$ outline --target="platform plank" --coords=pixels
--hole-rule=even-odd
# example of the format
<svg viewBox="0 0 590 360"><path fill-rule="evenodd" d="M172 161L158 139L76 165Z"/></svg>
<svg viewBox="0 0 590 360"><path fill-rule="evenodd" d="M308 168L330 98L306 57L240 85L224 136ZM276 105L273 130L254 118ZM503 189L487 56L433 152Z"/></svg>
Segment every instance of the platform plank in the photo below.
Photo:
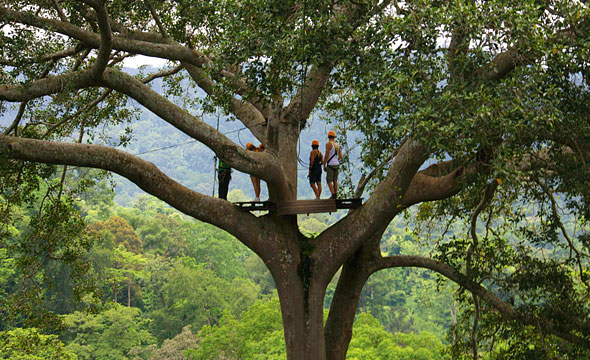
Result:
<svg viewBox="0 0 590 360"><path fill-rule="evenodd" d="M308 214L313 213L317 213L334 212L337 210L336 203L335 199L325 199L323 200L306 200L284 201L277 204L277 214L280 215Z"/></svg>

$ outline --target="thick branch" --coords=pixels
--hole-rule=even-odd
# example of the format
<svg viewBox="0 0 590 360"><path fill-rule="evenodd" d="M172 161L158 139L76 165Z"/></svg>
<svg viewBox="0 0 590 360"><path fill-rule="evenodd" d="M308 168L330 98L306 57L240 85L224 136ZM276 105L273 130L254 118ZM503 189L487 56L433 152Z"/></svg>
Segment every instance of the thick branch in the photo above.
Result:
<svg viewBox="0 0 590 360"><path fill-rule="evenodd" d="M42 139L47 139L50 134L51 134L61 126L70 120L79 116L87 113L109 96L113 91L112 89L107 89L101 93L101 95L91 102L85 104L83 108L79 109L77 112L72 115L68 115L64 116L62 120L57 123L53 125L43 134ZM150 75L142 80L143 83L148 83L158 78L171 75L176 73L182 69L181 65L177 66L177 67L161 71Z"/></svg>
<svg viewBox="0 0 590 360"><path fill-rule="evenodd" d="M433 177L417 173L411 183L402 200L402 204L406 207L419 203L424 202L440 200L448 198L460 192L461 186L457 179L464 174L464 168L458 168L446 176L438 177Z"/></svg>
<svg viewBox="0 0 590 360"><path fill-rule="evenodd" d="M187 62L199 66L205 62L205 56L201 53L184 46L164 43L155 43L151 42L134 40L115 36L112 42L112 48L116 50L121 51L172 60ZM0 6L0 19L10 22L17 22L26 25L28 25L49 31L54 31L76 39L93 48L99 48L101 43L100 35L80 28L70 23L63 22L58 20L44 18L25 12L17 12Z"/></svg>
<svg viewBox="0 0 590 360"><path fill-rule="evenodd" d="M517 48L511 48L497 55L486 68L482 69L478 77L483 80L490 81L496 81L500 80L504 78L513 70L514 70L519 63L524 63L524 59L521 58L519 62L518 53Z"/></svg>
<svg viewBox="0 0 590 360"><path fill-rule="evenodd" d="M230 111L245 125L260 142L264 142L265 136L266 121L263 111L266 112L266 109L260 109L248 102L239 100L232 96L231 99L231 107ZM215 83L207 76L203 70L190 64L183 64L191 77L197 84L202 89L210 96L215 96Z"/></svg>
<svg viewBox="0 0 590 360"><path fill-rule="evenodd" d="M365 244L358 250L343 264L341 273L334 294L331 304L329 314L325 326L325 335L327 359L334 360L344 360L352 335L353 324L360 297L364 286L369 276L377 270L381 259L380 249L379 245L383 234L388 225L383 225L375 234L371 235Z"/></svg>
<svg viewBox="0 0 590 360"><path fill-rule="evenodd" d="M160 95L137 79L129 75L113 69L106 69L102 83L106 86L119 91L131 97L180 130L211 148L219 157L225 159L232 167L272 182L275 176L280 176L280 172L275 169L275 163L267 153L248 152L235 144L216 130ZM0 85L0 100L17 101L23 101L61 92L65 90L89 87L98 85L95 81L91 72L87 70L82 72L76 72L61 76L57 76L32 82L24 85Z"/></svg>
<svg viewBox="0 0 590 360"><path fill-rule="evenodd" d="M130 53L179 61L199 67L212 61L202 53L176 43L170 39L155 35L134 32L131 37L113 37L112 44L113 49ZM88 46L98 48L103 37L75 26L70 23L52 19L42 18L26 12L19 12L0 7L0 18L9 20L51 31L55 31L79 40ZM262 99L257 99L247 84L233 73L226 70L216 73L216 79L227 78L229 84L236 93L256 107L263 115L269 112ZM115 29L122 30L120 25L118 26L111 22ZM149 38L150 41L138 40L134 38ZM129 31L123 33L129 36ZM251 111L241 111L246 113ZM234 103L239 102L237 99Z"/></svg>
<svg viewBox="0 0 590 360"><path fill-rule="evenodd" d="M317 64L312 67L304 82L287 107L285 113L285 118L294 123L299 124L300 130L305 127L306 121L309 115L316 105L329 79L332 70L334 66L334 59L329 59L330 55L330 49L327 49L324 55L323 64L319 65ZM391 1L385 0L371 8L365 3L353 1L349 3L336 4L334 8L334 16L332 26L337 27L346 25L347 30L347 34L342 34L342 38L351 38L358 27L365 23L373 16L383 11L390 5ZM302 66L308 66L308 64L302 64Z"/></svg>
<svg viewBox="0 0 590 360"><path fill-rule="evenodd" d="M109 18L105 6L100 1L92 0L81 0L94 8L96 12L96 16L100 32L100 43L98 55L92 69L93 78L99 79L107 66L112 48L112 35L109 22Z"/></svg>
<svg viewBox="0 0 590 360"><path fill-rule="evenodd" d="M390 166L387 176L376 189L373 194L365 204L325 231L316 238L316 247L313 257L318 261L322 259L331 259L330 263L325 266L326 275L330 278L345 261L357 250L370 235L374 233L384 224L388 224L393 218L397 214L405 208L401 200L419 168L427 158L428 154L423 143L414 139L410 139L401 146L398 154Z"/></svg>
<svg viewBox="0 0 590 360"><path fill-rule="evenodd" d="M531 51L525 51L521 49L517 46L512 47L503 52L498 54L488 65L483 67L476 72L476 77L485 81L497 81L502 79L509 75L517 66L527 64L534 61L536 58L536 54ZM563 29L553 34L555 35L546 41L550 44L556 43L566 38L570 39L576 37L575 32L571 29Z"/></svg>
<svg viewBox="0 0 590 360"><path fill-rule="evenodd" d="M446 277L469 291L495 308L505 320L514 320L519 321L525 324L539 327L544 331L552 334L572 343L587 343L586 340L572 333L559 331L556 326L549 321L535 318L518 312L511 306L503 301L494 294L479 284L471 280L466 276L447 264L423 257L417 256L393 256L383 258L381 266L381 269L396 267L418 267L432 270Z"/></svg>
<svg viewBox="0 0 590 360"><path fill-rule="evenodd" d="M306 120L311 112L315 107L326 84L329 78L332 66L331 65L327 67L313 66L306 78L304 83L287 107L285 111L285 118L294 123L299 124L300 130L305 126Z"/></svg>
<svg viewBox="0 0 590 360"><path fill-rule="evenodd" d="M134 99L151 111L181 131L204 144L214 151L217 155L233 167L239 170L264 179L268 182L272 182L281 173L276 168L276 163L268 153L259 153L247 151L234 143L215 129L162 96L144 84L139 80L125 73L112 69L106 69L103 81L105 87L109 87L127 95Z"/></svg>
<svg viewBox="0 0 590 360"><path fill-rule="evenodd" d="M0 135L0 156L12 159L63 165L98 168L114 172L128 179L145 191L159 198L184 213L221 228L235 236L256 252L261 253L264 247L257 235L259 232L262 220L246 212L241 211L230 203L221 199L213 198L200 194L181 185L167 176L153 164L124 152L103 146L82 144L63 143L11 137Z"/></svg>
<svg viewBox="0 0 590 360"><path fill-rule="evenodd" d="M14 102L30 100L44 96L58 93L69 90L87 87L96 86L97 84L90 69L85 71L73 72L65 75L55 76L35 81L21 85L0 85L0 100Z"/></svg>

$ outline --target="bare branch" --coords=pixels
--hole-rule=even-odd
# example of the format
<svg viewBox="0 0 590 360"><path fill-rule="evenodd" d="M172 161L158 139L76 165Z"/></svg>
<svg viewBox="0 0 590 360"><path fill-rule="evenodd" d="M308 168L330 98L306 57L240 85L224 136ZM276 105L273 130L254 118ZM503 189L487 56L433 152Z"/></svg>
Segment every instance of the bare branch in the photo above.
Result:
<svg viewBox="0 0 590 360"><path fill-rule="evenodd" d="M558 211L557 202L555 198L551 189L545 184L540 180L534 181L540 186L548 197L551 203L551 206L554 217L554 221L556 221L558 226L562 233L562 234L568 243L570 250L570 258L573 250L576 254L576 260L580 273L579 275L582 282L588 287L589 287L585 274L582 263L582 257L589 257L589 255L581 252L575 245L573 241L569 235L562 221Z"/></svg>
<svg viewBox="0 0 590 360"><path fill-rule="evenodd" d="M362 174L361 178L354 193L353 198L360 198L362 195L366 186L377 173L383 169L386 165L390 163L393 158L398 154L398 148L395 151L376 167L367 175L366 174Z"/></svg>
<svg viewBox="0 0 590 360"><path fill-rule="evenodd" d="M168 38L169 37L166 30L163 25L161 20L159 16L155 10L150 0L148 0L148 6L151 14L159 29L161 34L164 38Z"/></svg>
<svg viewBox="0 0 590 360"><path fill-rule="evenodd" d="M16 135L16 130L18 127L26 109L26 107L29 101L25 100L20 104L18 112L14 120L11 124L3 133L3 135L9 135L14 129Z"/></svg>
<svg viewBox="0 0 590 360"><path fill-rule="evenodd" d="M68 22L68 19L65 14L58 0L52 0L52 4L53 4L58 14L58 15L63 22Z"/></svg>
<svg viewBox="0 0 590 360"><path fill-rule="evenodd" d="M176 74L184 68L182 64L181 64L169 69L167 69L151 74L142 80L143 83L148 83L158 78L164 77Z"/></svg>
<svg viewBox="0 0 590 360"><path fill-rule="evenodd" d="M90 53L91 49L86 49L85 51L80 54L79 55L76 59L74 64L72 67L71 72L78 71L83 62L88 56Z"/></svg>
<svg viewBox="0 0 590 360"><path fill-rule="evenodd" d="M499 183L495 180L486 186L485 190L484 195L475 209L471 217L470 226L470 233L473 241L468 250L466 256L466 262L467 276L471 275L472 271L472 256L478 245L477 226L477 222L479 215L487 205L492 199L496 189Z"/></svg>
<svg viewBox="0 0 590 360"><path fill-rule="evenodd" d="M76 45L78 46L68 48L54 53L44 55L39 58L24 62L25 64L44 63L51 61L56 61L67 57L72 56L84 50L84 47L81 45ZM18 66L24 63L18 61L6 59L0 59L0 65L13 66Z"/></svg>
<svg viewBox="0 0 590 360"><path fill-rule="evenodd" d="M12 130L16 131L15 132L15 135L17 135L17 131L16 130L23 116L26 109L26 107L29 101L25 100L26 101L23 101L19 107L19 109L16 117L12 124L4 131L4 135L9 135ZM42 79L46 77L49 73L53 67L55 63L55 61L51 61L40 76L39 78Z"/></svg>
<svg viewBox="0 0 590 360"><path fill-rule="evenodd" d="M473 354L473 360L479 360L478 351L478 343L477 332L478 324L480 316L480 303L479 299L476 295L472 293L472 297L474 302L474 309L473 324L471 334L471 342Z"/></svg>

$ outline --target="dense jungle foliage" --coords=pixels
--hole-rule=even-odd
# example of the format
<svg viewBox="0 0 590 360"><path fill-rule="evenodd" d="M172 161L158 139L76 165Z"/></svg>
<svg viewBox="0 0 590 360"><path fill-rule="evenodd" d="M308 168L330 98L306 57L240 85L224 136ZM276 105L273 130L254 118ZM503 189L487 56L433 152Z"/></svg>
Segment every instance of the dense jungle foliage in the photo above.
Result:
<svg viewBox="0 0 590 360"><path fill-rule="evenodd" d="M15 359L244 359L332 360L357 359L590 359L590 166L590 5L584 0L404 0L161 0L13 0L0 2L0 357ZM334 197L366 197L359 209L324 215L252 214L215 197L215 154L234 169L229 200L252 199L250 176L264 180L262 197L278 204L311 197L305 177L310 139L325 141L326 119L345 150L341 187ZM124 63L149 57L161 60L159 67L130 70ZM264 144L265 152L244 150L248 141Z"/></svg>
<svg viewBox="0 0 590 360"><path fill-rule="evenodd" d="M57 229L64 238L62 253L43 256L28 249L6 246L0 252L0 280L2 295L0 346L0 358L25 359L283 359L286 355L279 307L273 280L259 258L229 235L211 226L186 217L158 200L146 195L138 195L131 206L119 206L114 202L115 194L100 172L78 169L69 174L66 183L82 183L81 173L91 184L73 199L62 202L72 220L69 229ZM371 278L364 290L348 359L447 359L444 350L453 339L452 328L458 310L452 298L453 288L425 270L397 269L377 274ZM18 214L13 226L3 228L7 243L18 244L20 239L41 236L44 219L39 212L44 196L52 196L51 184L35 193L39 201L37 207L14 209ZM392 254L426 252L405 227L393 224L384 238L384 248ZM301 217L302 231L317 233L336 220L337 213ZM246 198L241 189L233 189L229 198ZM64 263L64 257L76 253L76 263ZM326 301L329 307L331 284Z"/></svg>

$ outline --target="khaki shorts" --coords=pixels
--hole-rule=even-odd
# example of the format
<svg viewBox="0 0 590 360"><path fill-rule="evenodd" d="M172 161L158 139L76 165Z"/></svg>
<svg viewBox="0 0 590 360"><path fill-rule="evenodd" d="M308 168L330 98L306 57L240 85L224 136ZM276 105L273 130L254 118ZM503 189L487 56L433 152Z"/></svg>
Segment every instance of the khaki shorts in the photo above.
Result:
<svg viewBox="0 0 590 360"><path fill-rule="evenodd" d="M326 179L328 183L333 182L338 180L338 166L332 166L328 165L326 170L327 174Z"/></svg>

